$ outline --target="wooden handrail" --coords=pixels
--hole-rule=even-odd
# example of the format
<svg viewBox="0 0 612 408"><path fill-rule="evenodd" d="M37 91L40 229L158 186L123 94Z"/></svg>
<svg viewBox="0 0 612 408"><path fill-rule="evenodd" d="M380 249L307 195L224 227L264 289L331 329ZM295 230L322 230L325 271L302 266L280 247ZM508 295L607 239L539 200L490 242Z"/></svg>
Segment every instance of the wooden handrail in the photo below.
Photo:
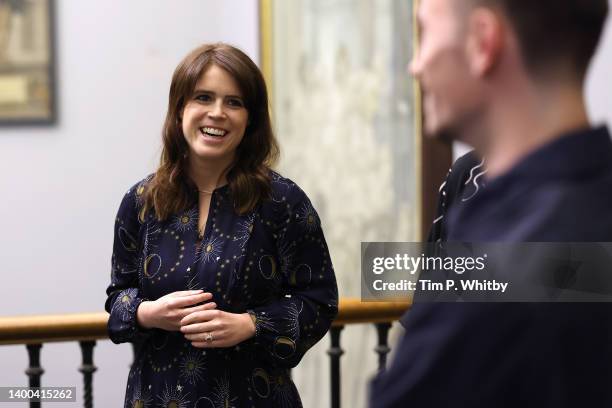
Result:
<svg viewBox="0 0 612 408"><path fill-rule="evenodd" d="M5 317L0 317L0 345L44 343L49 342L93 340L108 338L107 327L108 313L104 312L92 313ZM409 308L409 302L362 302L358 299L344 298L339 301L339 313L333 324L334 326L349 324L390 322L398 319Z"/></svg>
<svg viewBox="0 0 612 408"><path fill-rule="evenodd" d="M410 302L363 302L355 298L341 298L339 304L339 312L337 317L332 324L335 326L349 324L391 322L397 320L406 312L410 305Z"/></svg>
<svg viewBox="0 0 612 408"><path fill-rule="evenodd" d="M65 341L90 340L108 338L106 326L109 314L103 311L98 313L65 314L59 315L21 316L9 317L0 317L0 345L15 344L26 344Z"/></svg>

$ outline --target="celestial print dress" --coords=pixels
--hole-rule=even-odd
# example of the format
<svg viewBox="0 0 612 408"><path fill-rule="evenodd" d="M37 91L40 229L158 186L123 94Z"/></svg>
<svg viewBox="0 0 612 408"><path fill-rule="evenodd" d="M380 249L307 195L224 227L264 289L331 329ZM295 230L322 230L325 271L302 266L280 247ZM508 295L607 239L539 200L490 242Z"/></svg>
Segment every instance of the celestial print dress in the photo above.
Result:
<svg viewBox="0 0 612 408"><path fill-rule="evenodd" d="M213 191L203 238L199 238L197 190L193 191L195 204L183 212L160 222L151 211L143 212L143 195L148 178L131 188L122 200L115 223L111 283L107 290L106 310L110 313L108 328L110 338L114 343L135 342L138 351L128 377L124 407L224 408L233 407L302 407L300 397L289 375L289 369L296 366L306 351L325 335L337 313L338 293L334 272L318 215L304 192L293 181L271 172L272 197L247 214L239 215L234 211L228 184ZM256 330L254 337L230 348L194 348L182 333L156 329L146 330L137 325L136 311L142 300L154 300L171 292L196 289L211 292L218 309L234 313L250 313L254 319Z"/></svg>

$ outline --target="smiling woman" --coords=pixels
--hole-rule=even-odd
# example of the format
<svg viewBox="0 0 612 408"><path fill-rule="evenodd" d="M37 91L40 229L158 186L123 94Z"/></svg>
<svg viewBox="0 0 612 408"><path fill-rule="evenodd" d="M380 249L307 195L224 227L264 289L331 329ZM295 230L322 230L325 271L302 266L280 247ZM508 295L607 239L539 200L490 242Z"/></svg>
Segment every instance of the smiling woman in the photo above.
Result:
<svg viewBox="0 0 612 408"><path fill-rule="evenodd" d="M300 398L287 370L297 365L306 351L324 336L337 312L338 295L334 272L318 216L306 194L293 182L270 169L279 151L271 129L265 81L256 65L242 51L222 43L198 47L179 64L174 74L170 90L168 111L163 131L163 148L159 170L129 189L120 206L116 220L112 264L112 281L108 288L109 336L115 342L143 342L129 375L125 401L126 408L155 402L165 406L301 407Z"/></svg>
<svg viewBox="0 0 612 408"><path fill-rule="evenodd" d="M243 103L241 93L236 82L228 72L216 65L211 65L203 74L198 82L192 99L187 102L183 111L182 124L182 130L190 150L194 153L192 160L197 161L222 161L226 165L231 163L236 149L242 140L248 122L248 112Z"/></svg>

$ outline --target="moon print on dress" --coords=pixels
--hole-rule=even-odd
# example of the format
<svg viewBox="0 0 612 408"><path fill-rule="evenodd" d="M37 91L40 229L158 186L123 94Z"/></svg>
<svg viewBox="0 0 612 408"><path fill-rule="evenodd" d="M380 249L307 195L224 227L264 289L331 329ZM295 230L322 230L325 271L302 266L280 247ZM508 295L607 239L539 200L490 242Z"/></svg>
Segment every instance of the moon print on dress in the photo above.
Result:
<svg viewBox="0 0 612 408"><path fill-rule="evenodd" d="M124 227L119 227L118 232L118 236L121 244L124 249L129 252L135 252L137 249L137 242L136 238L131 235Z"/></svg>
<svg viewBox="0 0 612 408"><path fill-rule="evenodd" d="M264 368L257 368L253 370L250 381L252 388L257 396L262 399L266 399L270 398L277 404L273 406L277 406L283 408L292 408L296 406L296 402L294 398L293 388L291 382L284 375L270 376Z"/></svg>
<svg viewBox="0 0 612 408"><path fill-rule="evenodd" d="M311 282L312 278L312 271L310 266L306 264L300 264L289 273L289 284L294 287L304 287L308 286Z"/></svg>
<svg viewBox="0 0 612 408"><path fill-rule="evenodd" d="M160 256L156 253L151 254L156 247L153 243L162 230L160 226L155 222L150 222L145 227L143 243L143 247L141 253L142 260L139 264L139 276L150 279L155 277L161 268L162 261Z"/></svg>
<svg viewBox="0 0 612 408"><path fill-rule="evenodd" d="M251 383L254 391L256 395L260 398L265 399L269 397L271 392L270 381L268 373L262 368L255 368L251 376Z"/></svg>
<svg viewBox="0 0 612 408"><path fill-rule="evenodd" d="M158 396L160 403L159 405L164 408L188 408L190 400L187 400L189 393L183 394L182 392L183 388L179 383L175 386L169 386L166 382L165 387L162 395Z"/></svg>
<svg viewBox="0 0 612 408"><path fill-rule="evenodd" d="M276 260L273 255L264 255L259 258L258 264L259 270L262 277L267 280L280 280L280 272Z"/></svg>
<svg viewBox="0 0 612 408"><path fill-rule="evenodd" d="M276 357L282 359L286 359L292 357L296 350L296 345L295 341L290 338L283 336L278 336L274 341L272 351Z"/></svg>
<svg viewBox="0 0 612 408"><path fill-rule="evenodd" d="M329 255L316 213L303 191L290 180L273 175L276 182L272 183L275 200L265 200L251 212L241 216L233 210L229 189L221 189L212 197L208 228L203 240L198 238L194 206L171 216L163 221L156 220L153 211L147 212L143 223L137 222L141 206L134 206L136 186L123 199L117 215L113 251L115 255L113 279L107 290L108 300L105 306L109 312L109 336L116 342L134 341L144 335L143 349L131 368L124 406L183 406L205 408L227 407L250 408L257 407L284 408L301 406L298 393L289 376L277 368L295 364L308 348L323 336L334 316L337 290ZM137 326L136 315L122 299L136 305L144 299L156 299L168 291L200 288L213 293L221 308L246 311L254 317L256 332L253 340L240 345L239 353L235 353L234 348L210 350L195 349L180 333L154 329L143 331ZM146 393L137 394L137 381L142 381ZM239 369L229 372L229 366L235 367L234 358L239 359ZM263 359L241 358L243 354L259 356ZM258 367L268 370L255 372ZM131 269L137 273L126 274Z"/></svg>
<svg viewBox="0 0 612 408"><path fill-rule="evenodd" d="M116 235L120 245L121 246L119 250L123 253L124 252L130 256L121 256L122 261L121 263L115 252L113 252L111 260L111 272L112 276L117 276L117 274L126 275L138 272L139 267L138 256L132 256L138 249L138 244L137 240L132 233L130 233L126 227L123 219L116 217Z"/></svg>

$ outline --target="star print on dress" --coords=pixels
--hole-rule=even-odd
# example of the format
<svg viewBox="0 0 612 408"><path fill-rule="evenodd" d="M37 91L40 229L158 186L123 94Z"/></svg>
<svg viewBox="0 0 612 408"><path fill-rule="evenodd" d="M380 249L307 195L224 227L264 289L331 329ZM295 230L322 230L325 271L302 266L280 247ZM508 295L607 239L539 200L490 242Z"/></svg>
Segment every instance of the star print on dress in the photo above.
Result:
<svg viewBox="0 0 612 408"><path fill-rule="evenodd" d="M305 193L290 180L271 171L273 199L263 201L250 213L240 215L234 210L229 185L216 189L212 195L203 240L198 235L197 221L199 217L198 192L193 190L194 202L165 220L157 220L153 210L143 211L143 200L136 195L146 192L146 183L139 182L123 198L116 218L111 269L111 282L107 290L106 310L110 313L108 326L110 339L114 342L139 341L142 348L131 367L126 388L125 407L142 406L266 408L301 407L299 395L289 375L288 369L296 366L305 353L324 336L337 312L337 288L332 265L318 215ZM142 329L137 322L136 309L143 300L154 300L174 292L199 288L212 294L217 309L237 313L250 313L255 325L255 337L233 347L204 349L195 347L181 332ZM143 393L139 384L147 384Z"/></svg>

